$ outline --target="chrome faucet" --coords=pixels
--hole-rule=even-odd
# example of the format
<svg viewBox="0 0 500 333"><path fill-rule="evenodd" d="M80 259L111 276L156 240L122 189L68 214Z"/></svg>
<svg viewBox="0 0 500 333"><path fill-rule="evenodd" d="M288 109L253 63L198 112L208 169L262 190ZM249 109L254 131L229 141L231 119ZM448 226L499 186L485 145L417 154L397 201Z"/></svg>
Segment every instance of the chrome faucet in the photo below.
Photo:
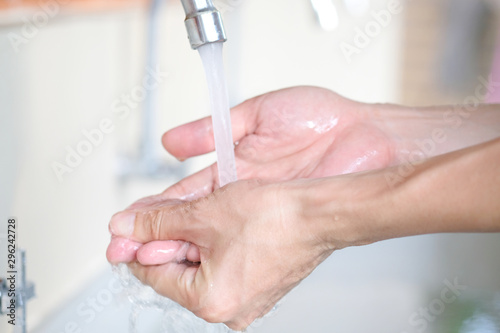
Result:
<svg viewBox="0 0 500 333"><path fill-rule="evenodd" d="M196 49L205 44L217 42L224 42L227 40L220 12L216 9L211 0L180 0L183 6L186 14L185 25L188 33L188 37L192 48Z"/></svg>
<svg viewBox="0 0 500 333"><path fill-rule="evenodd" d="M158 91L153 91L149 91L144 101L143 123L141 136L140 159L132 158L128 156L122 156L120 166L119 175L122 180L137 176L145 176L149 178L163 178L172 177L181 179L186 176L186 167L176 167L166 164L160 159L156 155L153 149L156 141L155 133L153 129L155 122L155 113L158 108L157 103L157 97ZM192 48L196 49L208 43L223 42L227 40L220 12L214 6L212 0L180 0L183 6L186 14L185 25L188 33L188 37ZM158 23L160 19L158 13L164 0L152 0L151 4L148 23L148 37L147 68L155 67L158 62L156 45L159 27Z"/></svg>

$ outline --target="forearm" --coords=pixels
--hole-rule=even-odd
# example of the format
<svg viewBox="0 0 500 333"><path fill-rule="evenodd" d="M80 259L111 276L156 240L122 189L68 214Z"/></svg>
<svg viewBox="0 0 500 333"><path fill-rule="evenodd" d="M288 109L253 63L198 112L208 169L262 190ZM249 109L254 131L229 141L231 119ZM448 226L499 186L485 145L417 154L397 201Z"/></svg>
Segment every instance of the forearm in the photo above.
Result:
<svg viewBox="0 0 500 333"><path fill-rule="evenodd" d="M414 169L394 182L392 177L399 172L397 167L372 172L335 177L310 182L302 198L304 215L312 222L312 226L329 246L331 250L350 246L361 245L399 237L434 233L453 232L500 232L500 138L483 144L430 159L414 167Z"/></svg>
<svg viewBox="0 0 500 333"><path fill-rule="evenodd" d="M409 227L409 234L422 234L444 232L489 232L500 231L500 138L492 141L431 159L416 167L414 171L391 191L390 195L397 209L394 213L393 218L387 220L396 227L398 222L403 223L406 218ZM405 235L404 228L399 231Z"/></svg>
<svg viewBox="0 0 500 333"><path fill-rule="evenodd" d="M419 108L412 108L394 105L378 105L368 105L369 118L391 138L395 144L393 165L398 164L412 162L412 160L418 161L475 145L500 137L500 105L454 106L439 106Z"/></svg>

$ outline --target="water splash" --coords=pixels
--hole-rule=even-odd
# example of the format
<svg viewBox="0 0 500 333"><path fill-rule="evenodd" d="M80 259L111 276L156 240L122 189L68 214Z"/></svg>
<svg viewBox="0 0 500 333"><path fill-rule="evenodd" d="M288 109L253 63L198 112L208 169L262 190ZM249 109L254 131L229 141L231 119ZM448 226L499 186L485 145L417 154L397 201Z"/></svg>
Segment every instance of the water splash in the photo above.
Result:
<svg viewBox="0 0 500 333"><path fill-rule="evenodd" d="M112 268L116 277L121 281L128 299L132 304L132 312L129 318L129 333L140 333L137 323L141 313L150 310L156 310L161 312L162 319L161 323L162 325L161 332L168 333L235 333L223 324L211 324L197 317L192 313L171 300L156 293L151 287L143 285L137 278L131 274L128 268L125 264L121 264Z"/></svg>
<svg viewBox="0 0 500 333"><path fill-rule="evenodd" d="M227 87L224 72L222 56L222 43L211 43L198 48L206 72L212 113L213 127L219 174L219 183L221 187L237 180L236 168ZM114 268L114 271L124 286L128 297L134 306L129 321L129 333L139 333L137 323L141 312L148 309L160 310L162 314L162 331L166 333L229 333L234 332L222 324L210 324L197 317L189 311L169 299L159 295L150 287L144 285L130 273L126 265L122 264Z"/></svg>

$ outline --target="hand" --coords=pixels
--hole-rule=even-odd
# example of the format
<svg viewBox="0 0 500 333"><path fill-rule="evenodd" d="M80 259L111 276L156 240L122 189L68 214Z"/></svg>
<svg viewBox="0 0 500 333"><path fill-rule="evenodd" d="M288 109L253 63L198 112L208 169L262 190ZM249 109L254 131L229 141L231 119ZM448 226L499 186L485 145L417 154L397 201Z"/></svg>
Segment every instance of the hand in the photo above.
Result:
<svg viewBox="0 0 500 333"><path fill-rule="evenodd" d="M313 269L329 255L333 249L326 246L316 228L302 213L301 205L296 200L296 186L264 183L260 181L250 180L233 183L207 196L194 201L171 205L152 204L117 215L112 220L111 227L117 235L145 245L141 250L155 240L180 239L196 244L199 251L198 264L188 261L172 262L154 266L145 266L135 261L129 264L131 271L144 283L151 286L159 293L177 302L205 320L212 322L223 322L232 329L240 330L246 328L252 321L268 312L279 300L302 280L311 273ZM134 226L130 224L131 219L135 219Z"/></svg>
<svg viewBox="0 0 500 333"><path fill-rule="evenodd" d="M269 93L249 100L233 108L231 112L236 162L239 179L255 179L284 180L303 178L316 178L386 167L393 161L395 145L386 130L381 130L372 119L369 105L355 102L344 98L328 90L314 87L296 87ZM171 154L181 160L213 151L214 145L211 118L209 117L176 128L166 133L163 138L163 145ZM161 198L197 198L213 192L218 186L217 165L214 165L184 180L165 191Z"/></svg>
<svg viewBox="0 0 500 333"><path fill-rule="evenodd" d="M236 165L239 179L258 179L282 181L300 178L318 178L341 174L386 167L393 162L395 153L395 144L388 130L383 130L372 118L373 112L368 105L348 100L326 89L310 87L297 87L274 92L251 99L234 108L231 113L234 140L238 143L235 148ZM213 151L214 147L211 118L209 117L172 129L163 136L163 144L170 153L181 160ZM217 168L215 164L173 185L161 194L143 199L130 206L128 210L140 209L155 204L165 204L166 200L192 200L208 195L219 187ZM132 243L126 239L114 238L107 251L108 260L112 263L131 262L137 258L136 253L143 244ZM154 254L143 249L139 253L139 259L144 264L150 263L145 258ZM178 244L166 242L164 250L172 254ZM185 251L181 254L166 256L164 260L184 257Z"/></svg>
<svg viewBox="0 0 500 333"><path fill-rule="evenodd" d="M139 243L160 239L182 239L198 245L200 263L174 262L148 267L133 261L129 266L137 277L160 293L176 301L204 319L215 322L224 322L233 329L244 329L256 318L267 312L273 304L304 278L323 260L335 250L349 246L358 246L386 239L432 233L455 232L500 232L499 186L500 179L496 162L500 156L500 138L486 143L428 160L416 166L417 170L406 178L401 186L392 187L387 183L386 172L393 172L394 168L320 179L290 181L282 183L269 183L253 180L233 183L203 198L176 205L153 205L118 214L110 223L115 234Z"/></svg>
<svg viewBox="0 0 500 333"><path fill-rule="evenodd" d="M317 220L302 211L304 201L295 199L289 182L259 185L252 181L241 181L212 193L218 186L215 165L180 182L159 195L141 200L113 218L110 227L115 236L108 250L108 259L113 262L113 244L122 237L124 258L115 261L128 263L138 277L159 292L177 301L203 318L212 321L223 321L233 328L242 328L269 309L272 305L305 276L334 249L402 236L456 230L455 218L441 218L449 222L445 228L441 223L422 223L428 216L437 214L432 196L421 196L419 186L400 186L397 191L388 191L384 170L370 175L335 178L326 191L309 190L307 197L317 195L316 201L336 208L344 207L348 214L321 214L329 218L335 216L336 231L327 233L338 238L330 242L323 242L312 221ZM311 178L383 167L393 163L403 145L396 147L395 136L406 140L425 136L428 130L436 129L436 123L428 120L439 119L450 110L445 108L402 114L403 108L370 106L349 101L325 90L314 88L293 88L258 97L233 109L233 131L238 142L236 149L237 164L240 178L261 178L273 182L297 178ZM205 119L170 131L164 137L164 146L181 160L213 150L209 120ZM430 182L420 180L421 171L405 177L405 183L424 184L424 193L434 193L438 179L454 180L470 170L449 178L450 165L446 164L441 169L443 175ZM414 211L402 207L415 205L415 197L428 199L430 209L422 209L422 215L411 223L401 223L408 220L407 212ZM160 245L172 248L171 256L158 259L147 257ZM494 116L492 112L483 108L472 117ZM324 132L314 130L314 125L329 123L332 127L323 127ZM452 206L450 216L455 217L455 207L463 207L462 203ZM253 253L263 254L264 261L259 263ZM287 115L286 127L277 115ZM122 228L134 219L136 227ZM418 166L422 171L433 163ZM451 185L447 195L456 194ZM297 252L289 245L297 242ZM330 182L311 180L319 185ZM335 198L327 197L329 192L335 193ZM317 116L308 120L302 115ZM171 202L175 197L184 200ZM170 240L164 244L156 240ZM406 196L401 195L400 191L407 191ZM371 192L369 199L362 198ZM398 172L396 167L388 172ZM357 183L362 178L370 180ZM313 203L314 212L319 208ZM296 113L288 115L288 109ZM289 261L283 266L284 258Z"/></svg>
<svg viewBox="0 0 500 333"><path fill-rule="evenodd" d="M370 121L365 105L345 99L328 90L308 87L300 87L278 91L252 99L232 109L233 136L236 142L235 153L239 179L263 179L271 181L281 181L299 178L315 178L385 167L392 162L394 145L389 137ZM113 263L128 262L142 279L161 293L171 296L168 291L172 284L160 284L161 270L174 270L164 279L171 279L174 273L192 272L196 267L184 268L185 263L201 262L201 272L203 272L203 243L208 243L216 231L195 236L179 235L175 237L166 234L152 233L154 237L131 240L116 230L107 252L108 260ZM191 206L177 199L192 201L212 194L218 187L217 165L213 165L183 180L159 195L140 200L126 210L139 216L160 211L170 205ZM214 147L211 119L207 118L168 131L163 138L163 144L168 151L181 160L212 151ZM219 211L214 207L213 222L226 216L228 207L220 208L230 202L232 206L244 205L245 193L233 190L237 192L218 204ZM257 312L239 314L240 321L249 324L249 319L264 314L271 304L283 296L281 292L275 297L269 297L269 306L259 306ZM299 267L305 263L295 265L304 273L294 277L295 284L308 275L318 262L318 253L311 257L305 250L303 262L316 263L306 269ZM234 250L212 243L204 247L221 256L229 256ZM226 267L221 273L234 274L239 268L235 265ZM235 258L243 265L248 258L240 253ZM240 217L244 226L248 222L254 214ZM236 231L238 226L226 226L225 232ZM289 283L281 290L284 294L294 283ZM170 240L162 243L142 244L157 240ZM114 217L113 221L123 220L123 213ZM245 201L249 205L258 202L253 198ZM172 240L180 240L193 243L184 247L182 242ZM261 243L265 244L268 239L262 238ZM267 273L256 270L257 275ZM256 287L248 291L257 293ZM277 234L272 234L271 243ZM194 208L199 201L193 201ZM166 265L146 267L155 264ZM205 258L211 253L206 251ZM189 221L189 228L194 228ZM241 186L235 184L231 188Z"/></svg>

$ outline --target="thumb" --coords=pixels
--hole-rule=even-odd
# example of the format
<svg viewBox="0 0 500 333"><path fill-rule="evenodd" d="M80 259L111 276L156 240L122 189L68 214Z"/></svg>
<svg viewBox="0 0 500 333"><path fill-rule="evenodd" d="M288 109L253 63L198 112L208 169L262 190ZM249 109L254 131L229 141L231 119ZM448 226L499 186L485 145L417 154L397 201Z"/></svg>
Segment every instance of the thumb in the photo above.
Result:
<svg viewBox="0 0 500 333"><path fill-rule="evenodd" d="M128 210L115 214L112 218L110 222L109 228L113 236L126 238L136 242L143 243L159 240L184 240L189 241L186 236L186 226L192 218L191 210L188 208L191 203L186 202L179 204L177 200L175 206L170 203L155 203L154 206L145 207L135 210Z"/></svg>
<svg viewBox="0 0 500 333"><path fill-rule="evenodd" d="M182 160L214 151L215 147L211 117L207 117L187 124L185 124L170 130L163 135L162 142L167 151L177 158ZM246 101L235 107L231 111L231 123L233 138L235 142L254 132L258 124L258 101L261 100L257 97Z"/></svg>

